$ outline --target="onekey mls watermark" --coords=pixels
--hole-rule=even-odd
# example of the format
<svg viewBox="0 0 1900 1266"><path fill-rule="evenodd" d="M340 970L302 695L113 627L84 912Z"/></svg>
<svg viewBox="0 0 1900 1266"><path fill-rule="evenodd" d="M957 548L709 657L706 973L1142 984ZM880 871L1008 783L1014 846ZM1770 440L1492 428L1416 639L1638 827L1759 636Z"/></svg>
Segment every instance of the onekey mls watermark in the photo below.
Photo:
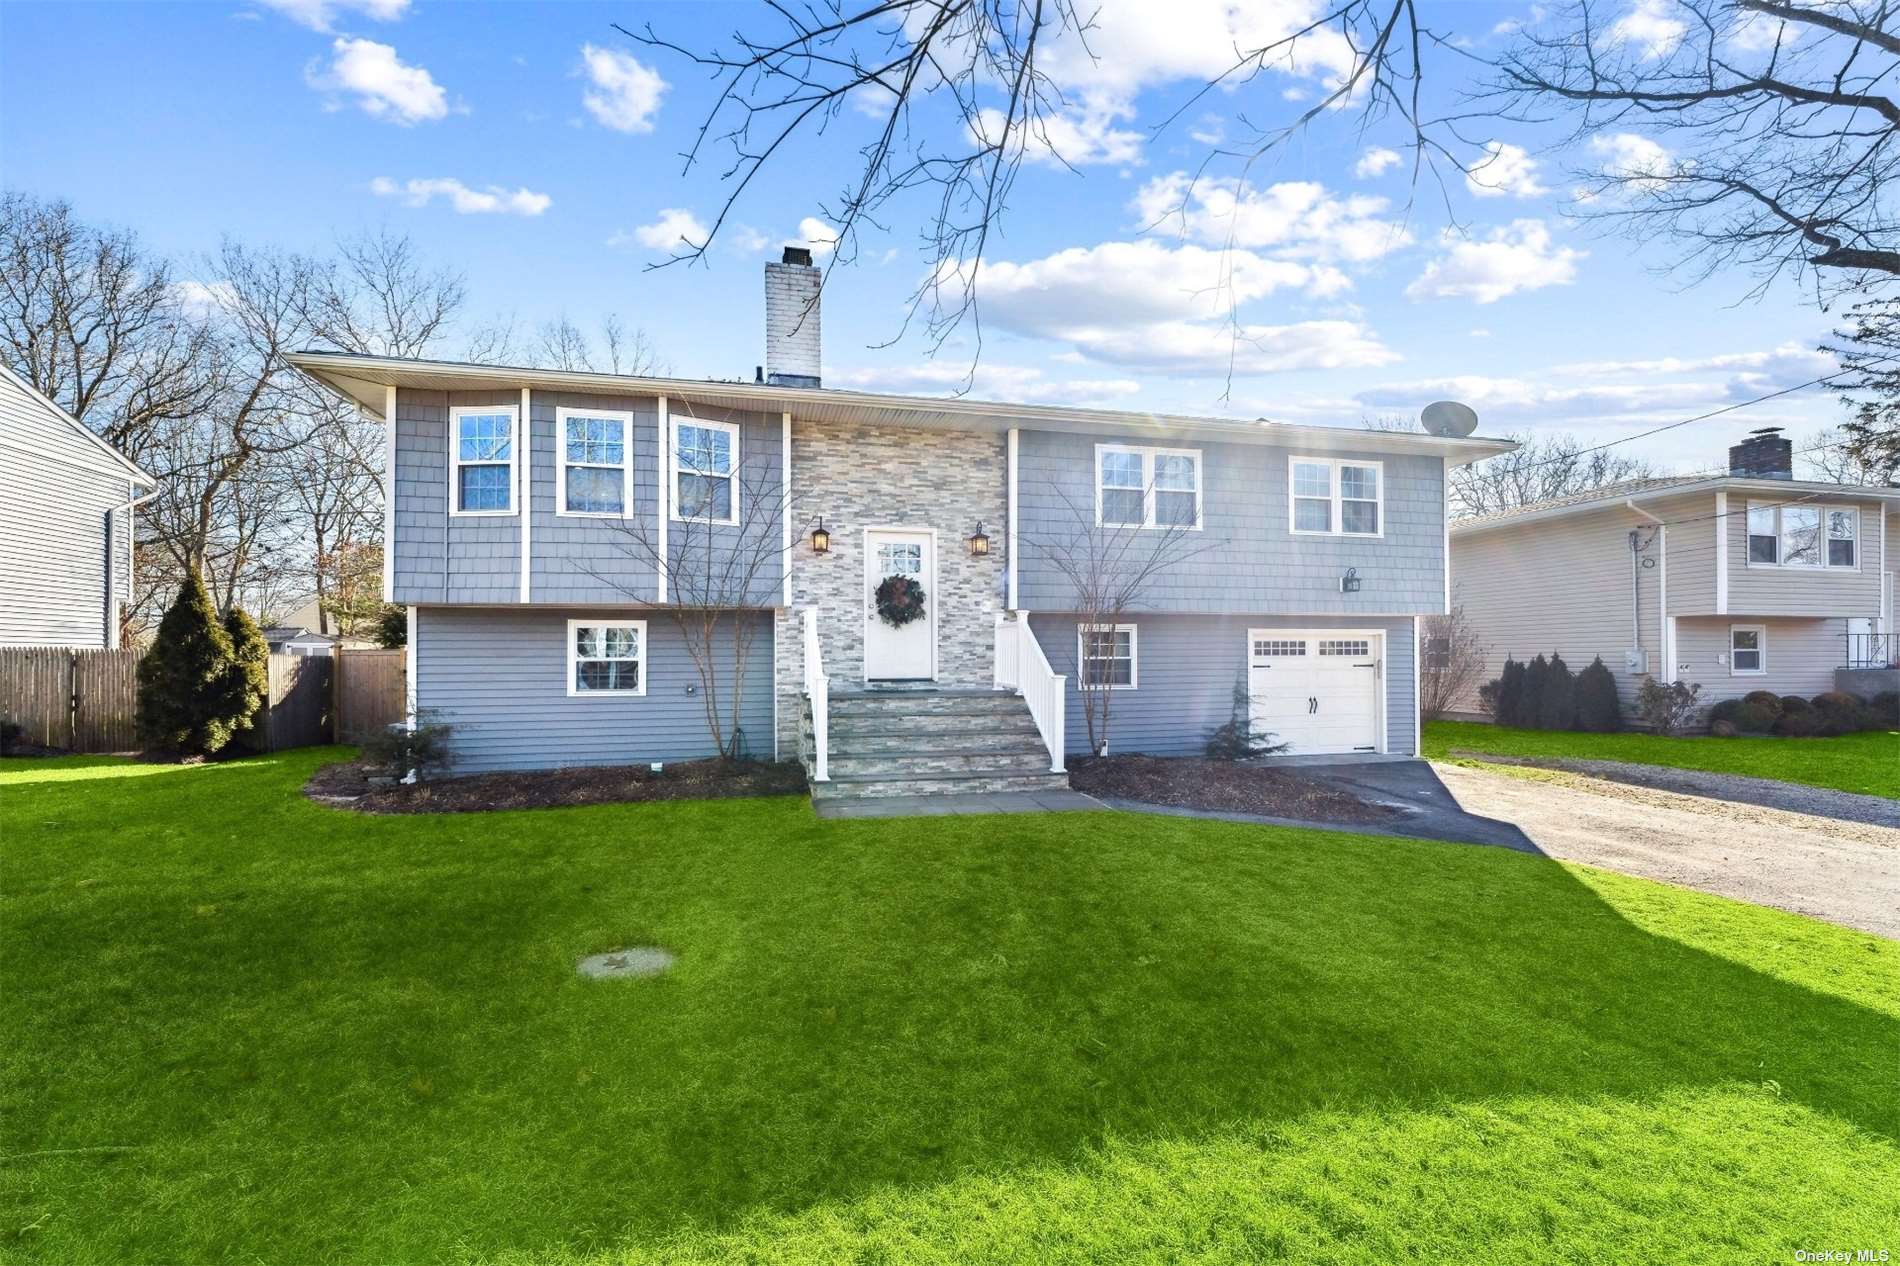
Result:
<svg viewBox="0 0 1900 1266"><path fill-rule="evenodd" d="M1794 1261L1802 1263L1888 1263L1891 1259L1890 1249L1882 1248L1861 1248L1855 1249L1812 1250L1802 1249L1794 1251Z"/></svg>

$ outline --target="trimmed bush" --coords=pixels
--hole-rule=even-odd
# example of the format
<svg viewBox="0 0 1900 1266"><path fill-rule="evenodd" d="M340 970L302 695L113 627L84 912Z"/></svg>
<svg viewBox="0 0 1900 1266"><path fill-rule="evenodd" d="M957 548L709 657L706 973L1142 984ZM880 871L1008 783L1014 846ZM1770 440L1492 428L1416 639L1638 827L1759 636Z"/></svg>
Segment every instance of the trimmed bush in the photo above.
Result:
<svg viewBox="0 0 1900 1266"><path fill-rule="evenodd" d="M1830 691L1813 697L1812 703L1819 718L1819 732L1825 735L1841 735L1857 732L1863 728L1864 705L1858 697L1844 692Z"/></svg>
<svg viewBox="0 0 1900 1266"><path fill-rule="evenodd" d="M1523 724L1525 691L1525 664L1507 657L1499 682L1496 719L1500 725L1519 726Z"/></svg>
<svg viewBox="0 0 1900 1266"><path fill-rule="evenodd" d="M1900 728L1900 692L1887 691L1876 694L1868 703L1868 729L1887 729Z"/></svg>
<svg viewBox="0 0 1900 1266"><path fill-rule="evenodd" d="M1742 701L1750 705L1764 709L1773 716L1778 716L1781 711L1781 697L1771 691L1763 690L1750 691L1744 696Z"/></svg>
<svg viewBox="0 0 1900 1266"><path fill-rule="evenodd" d="M224 620L224 628L232 644L232 657L223 684L223 707L234 722L232 744L253 751L262 751L255 727L258 714L267 701L269 690L269 646L254 620L242 609L234 606Z"/></svg>
<svg viewBox="0 0 1900 1266"><path fill-rule="evenodd" d="M1568 730L1574 727L1576 713L1575 696L1575 677L1559 653L1553 652L1548 665L1537 720L1538 728L1553 730Z"/></svg>
<svg viewBox="0 0 1900 1266"><path fill-rule="evenodd" d="M1814 713L1814 705L1804 697L1790 695L1781 697L1780 701L1780 713L1785 716L1790 713L1809 714Z"/></svg>
<svg viewBox="0 0 1900 1266"><path fill-rule="evenodd" d="M1785 737L1810 737L1821 733L1822 723L1820 715L1811 707L1798 710L1784 709L1783 714L1773 722L1771 733Z"/></svg>
<svg viewBox="0 0 1900 1266"><path fill-rule="evenodd" d="M1739 730L1733 722L1725 719L1716 720L1712 719L1709 726L1710 734L1715 737L1729 738L1738 736Z"/></svg>
<svg viewBox="0 0 1900 1266"><path fill-rule="evenodd" d="M191 754L212 754L227 746L237 725L228 706L227 676L232 665L232 641L220 622L197 569L193 566L158 628L152 647L139 662L137 722L140 740L148 747Z"/></svg>
<svg viewBox="0 0 1900 1266"><path fill-rule="evenodd" d="M1746 699L1731 698L1720 701L1709 710L1710 731L1724 738L1738 734L1768 734L1778 714ZM1717 729L1718 724L1729 727L1726 732Z"/></svg>
<svg viewBox="0 0 1900 1266"><path fill-rule="evenodd" d="M1543 699L1549 674L1549 663L1540 652L1525 668L1523 693L1519 703L1520 719L1516 724L1526 728L1538 728L1543 712Z"/></svg>
<svg viewBox="0 0 1900 1266"><path fill-rule="evenodd" d="M1620 703L1614 676L1598 655L1576 678L1575 695L1575 728L1584 732L1613 733L1621 729Z"/></svg>

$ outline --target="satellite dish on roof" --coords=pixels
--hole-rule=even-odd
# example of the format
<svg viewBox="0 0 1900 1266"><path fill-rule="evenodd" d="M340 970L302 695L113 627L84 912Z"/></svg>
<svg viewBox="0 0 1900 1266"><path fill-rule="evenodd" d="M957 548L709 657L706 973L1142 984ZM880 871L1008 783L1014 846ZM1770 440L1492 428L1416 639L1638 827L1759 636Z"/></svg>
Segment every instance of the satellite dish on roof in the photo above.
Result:
<svg viewBox="0 0 1900 1266"><path fill-rule="evenodd" d="M1430 434L1443 437L1465 437L1473 433L1478 425L1478 416L1469 406L1453 401L1438 401L1427 405L1421 413L1421 426Z"/></svg>

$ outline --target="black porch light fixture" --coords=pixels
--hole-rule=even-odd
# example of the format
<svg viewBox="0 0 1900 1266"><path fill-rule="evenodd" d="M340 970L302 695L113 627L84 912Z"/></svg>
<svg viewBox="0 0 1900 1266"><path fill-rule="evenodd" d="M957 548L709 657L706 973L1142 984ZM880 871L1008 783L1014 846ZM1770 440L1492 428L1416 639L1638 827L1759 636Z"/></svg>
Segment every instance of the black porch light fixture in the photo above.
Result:
<svg viewBox="0 0 1900 1266"><path fill-rule="evenodd" d="M982 524L979 520L975 533L968 540L969 553L975 557L985 556L989 553L990 538L984 533Z"/></svg>
<svg viewBox="0 0 1900 1266"><path fill-rule="evenodd" d="M830 548L830 535L823 525L822 515L811 535L811 546L814 553L822 555L828 553Z"/></svg>
<svg viewBox="0 0 1900 1266"><path fill-rule="evenodd" d="M1340 592L1345 593L1359 592L1361 586L1361 582L1355 567L1348 567L1340 580Z"/></svg>

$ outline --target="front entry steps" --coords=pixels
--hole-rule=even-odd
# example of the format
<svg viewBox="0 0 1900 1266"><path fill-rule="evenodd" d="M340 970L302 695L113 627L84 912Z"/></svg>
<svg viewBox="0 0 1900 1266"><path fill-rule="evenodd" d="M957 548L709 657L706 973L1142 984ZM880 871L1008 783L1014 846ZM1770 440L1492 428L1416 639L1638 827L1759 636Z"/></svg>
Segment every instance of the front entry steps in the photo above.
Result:
<svg viewBox="0 0 1900 1266"><path fill-rule="evenodd" d="M812 782L813 801L824 802L938 795L1068 791L1067 774L1051 773L1049 753L1022 698L1003 691L905 687L831 692L829 704L829 782Z"/></svg>

